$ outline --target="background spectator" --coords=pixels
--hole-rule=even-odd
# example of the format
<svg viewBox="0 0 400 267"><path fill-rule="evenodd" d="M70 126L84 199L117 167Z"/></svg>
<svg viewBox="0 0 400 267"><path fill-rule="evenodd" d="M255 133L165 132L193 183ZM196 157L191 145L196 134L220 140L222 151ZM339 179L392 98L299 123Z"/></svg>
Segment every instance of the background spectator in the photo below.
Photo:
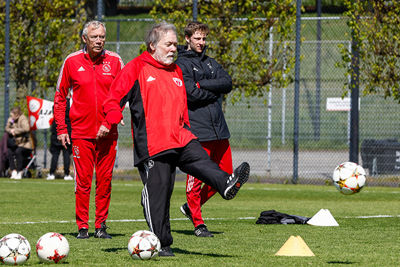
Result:
<svg viewBox="0 0 400 267"><path fill-rule="evenodd" d="M51 137L50 152L52 155L50 170L46 180L55 180L55 172L57 168L58 161L60 153L63 152L64 174L64 180L73 180L73 178L70 174L70 159L72 152L72 148L71 144L67 144L67 148L64 148L61 142L57 138L57 125L54 119L51 129ZM67 126L68 134L71 135L71 125L69 117L70 101L69 97L67 100L65 119L65 122Z"/></svg>
<svg viewBox="0 0 400 267"><path fill-rule="evenodd" d="M29 123L27 118L22 112L20 107L15 107L11 110L9 119L7 121L6 127L5 129L9 136L7 144L8 150L9 164L11 172L11 179L22 179L22 172L27 162L27 158L29 157L32 152L33 146L33 142L30 134L30 130Z"/></svg>

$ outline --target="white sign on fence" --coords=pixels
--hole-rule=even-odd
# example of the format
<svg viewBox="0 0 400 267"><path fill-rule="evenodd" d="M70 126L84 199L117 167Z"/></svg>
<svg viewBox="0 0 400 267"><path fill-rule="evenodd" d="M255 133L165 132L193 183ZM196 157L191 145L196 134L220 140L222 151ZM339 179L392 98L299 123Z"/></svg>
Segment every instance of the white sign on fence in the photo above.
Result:
<svg viewBox="0 0 400 267"><path fill-rule="evenodd" d="M350 111L351 107L351 100L349 97L343 98L339 97L335 97L333 98L327 98L326 106L326 110L329 111ZM360 98L359 100L359 108L360 106Z"/></svg>

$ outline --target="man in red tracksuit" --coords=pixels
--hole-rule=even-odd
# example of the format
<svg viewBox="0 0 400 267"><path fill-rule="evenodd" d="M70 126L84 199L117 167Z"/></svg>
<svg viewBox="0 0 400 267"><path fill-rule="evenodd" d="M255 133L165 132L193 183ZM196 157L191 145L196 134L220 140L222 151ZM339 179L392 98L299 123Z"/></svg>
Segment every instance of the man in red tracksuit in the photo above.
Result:
<svg viewBox="0 0 400 267"><path fill-rule="evenodd" d="M236 195L240 188L248 179L250 168L248 163L243 163L231 174L224 172L210 158L190 130L187 106L186 92L181 70L173 61L177 48L177 38L175 26L164 22L156 25L150 30L146 38L147 50L127 64L112 84L108 98L103 105L106 118L102 125L109 129L119 123L122 118L122 105L129 101L134 138L134 158L135 164L138 168L144 187L142 194L142 204L145 218L151 231L155 233L160 240L161 244L160 256L174 256L170 246L173 242L170 226L169 207L175 179L176 166L186 173L193 175L214 188L226 199L232 199ZM99 130L99 137L109 133L105 130Z"/></svg>
<svg viewBox="0 0 400 267"><path fill-rule="evenodd" d="M95 202L96 206L95 217L95 229L94 238L111 238L106 229L106 221L110 204L112 172L115 160L118 134L116 124L111 128L107 136L100 137L97 135L104 117L102 105L109 91L112 82L124 65L118 54L104 49L106 33L105 25L98 21L91 21L85 24L82 35L82 39L85 44L84 49L71 54L65 59L60 72L54 102L54 113L57 126L57 136L64 147L72 142L72 148L75 172L76 220L79 232L77 239L89 239L88 229L89 201L94 168L96 169L96 193ZM71 138L68 134L65 120L66 100L69 90L71 94L71 105L69 114L72 127Z"/></svg>
<svg viewBox="0 0 400 267"><path fill-rule="evenodd" d="M178 46L178 58L175 63L181 68L188 98L188 103L189 119L192 132L198 137L202 146L207 152L212 160L218 164L221 169L228 173L232 173L232 156L229 141L230 134L222 109L222 104L223 96L232 90L232 80L229 74L212 58L206 55L206 40L209 30L208 25L198 22L189 22L184 30L185 34L186 46ZM181 212L191 220L195 228L194 232L197 237L212 237L213 235L207 228L202 217L201 210L202 205L218 191L206 184L202 186L203 182L190 175L187 175L186 193L188 202L181 206Z"/></svg>

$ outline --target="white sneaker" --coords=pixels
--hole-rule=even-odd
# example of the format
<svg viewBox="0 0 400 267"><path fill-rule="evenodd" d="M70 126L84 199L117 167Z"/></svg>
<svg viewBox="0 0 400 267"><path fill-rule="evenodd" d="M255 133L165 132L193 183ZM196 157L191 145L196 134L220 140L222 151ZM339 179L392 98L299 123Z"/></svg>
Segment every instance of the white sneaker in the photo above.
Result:
<svg viewBox="0 0 400 267"><path fill-rule="evenodd" d="M16 179L17 175L17 171L15 170L13 170L11 174L10 180L11 179Z"/></svg>
<svg viewBox="0 0 400 267"><path fill-rule="evenodd" d="M64 176L64 180L74 180L74 178L72 176L68 175L66 176Z"/></svg>
<svg viewBox="0 0 400 267"><path fill-rule="evenodd" d="M55 176L52 174L48 174L47 178L45 179L48 180L55 180Z"/></svg>
<svg viewBox="0 0 400 267"><path fill-rule="evenodd" d="M20 171L20 173L19 171L14 179L18 180L22 179L22 175L23 171Z"/></svg>

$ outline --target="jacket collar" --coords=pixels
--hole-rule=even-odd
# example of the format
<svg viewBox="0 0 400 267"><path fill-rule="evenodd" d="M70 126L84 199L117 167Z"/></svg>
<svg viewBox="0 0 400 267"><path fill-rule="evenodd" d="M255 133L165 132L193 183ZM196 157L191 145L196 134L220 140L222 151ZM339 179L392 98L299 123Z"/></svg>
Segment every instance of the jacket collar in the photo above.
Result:
<svg viewBox="0 0 400 267"><path fill-rule="evenodd" d="M188 45L178 45L178 56L189 57L200 57L200 59L203 59L206 55L206 51L208 47L209 46L205 46L205 47L202 52L203 53L198 53L192 50L186 50L188 49Z"/></svg>
<svg viewBox="0 0 400 267"><path fill-rule="evenodd" d="M85 45L82 50L85 58L90 61L92 62L92 59L91 59L89 54L87 50L87 46ZM104 58L105 56L105 51L107 50L103 49L99 57L97 58L95 62L92 63L95 63L99 61L99 60Z"/></svg>

